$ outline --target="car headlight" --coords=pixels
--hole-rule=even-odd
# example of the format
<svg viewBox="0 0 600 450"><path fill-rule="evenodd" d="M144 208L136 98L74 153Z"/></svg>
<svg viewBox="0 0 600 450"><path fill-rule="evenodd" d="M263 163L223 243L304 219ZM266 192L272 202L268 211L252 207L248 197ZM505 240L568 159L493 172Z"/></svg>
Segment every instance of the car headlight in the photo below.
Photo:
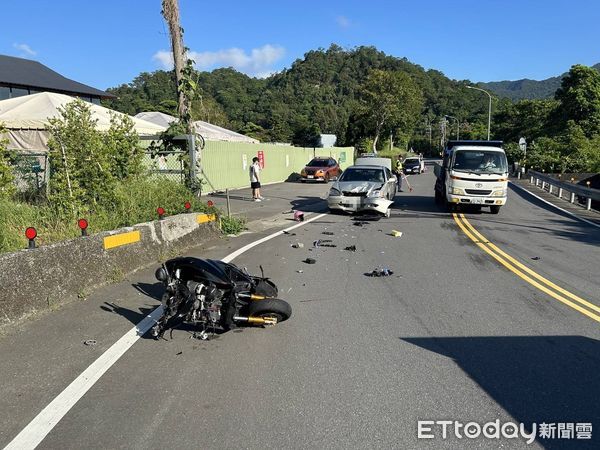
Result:
<svg viewBox="0 0 600 450"><path fill-rule="evenodd" d="M335 188L331 188L329 192L329 196L341 196L341 192L337 189Z"/></svg>
<svg viewBox="0 0 600 450"><path fill-rule="evenodd" d="M303 169L301 171L301 176L306 176L306 171L307 170Z"/></svg>
<svg viewBox="0 0 600 450"><path fill-rule="evenodd" d="M368 196L369 197L382 197L384 196L383 191L379 190L374 190L373 192L372 190Z"/></svg>
<svg viewBox="0 0 600 450"><path fill-rule="evenodd" d="M503 197L507 196L507 190L505 189L501 189L503 190L500 190L493 192L492 197Z"/></svg>
<svg viewBox="0 0 600 450"><path fill-rule="evenodd" d="M456 195L465 195L465 193L463 189L454 187L451 190L451 194Z"/></svg>

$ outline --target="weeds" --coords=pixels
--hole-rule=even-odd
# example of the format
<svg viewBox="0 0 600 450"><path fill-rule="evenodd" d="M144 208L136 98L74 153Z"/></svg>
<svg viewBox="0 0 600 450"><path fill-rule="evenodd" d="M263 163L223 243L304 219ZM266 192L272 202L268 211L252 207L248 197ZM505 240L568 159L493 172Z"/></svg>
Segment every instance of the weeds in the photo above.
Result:
<svg viewBox="0 0 600 450"><path fill-rule="evenodd" d="M220 219L220 225L221 231L225 234L232 234L236 235L244 231L246 221L242 218L222 216Z"/></svg>

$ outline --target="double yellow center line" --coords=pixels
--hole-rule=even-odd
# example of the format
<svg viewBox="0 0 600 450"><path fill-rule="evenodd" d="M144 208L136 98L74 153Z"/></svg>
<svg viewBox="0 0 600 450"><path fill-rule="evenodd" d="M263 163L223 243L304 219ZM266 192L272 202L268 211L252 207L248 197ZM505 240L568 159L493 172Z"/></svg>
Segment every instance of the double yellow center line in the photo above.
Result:
<svg viewBox="0 0 600 450"><path fill-rule="evenodd" d="M534 271L506 253L492 243L471 225L462 212L461 214L453 213L453 217L455 221L461 229L476 245L491 256L509 270L528 283L559 301L598 322L600 322L600 307L562 288Z"/></svg>

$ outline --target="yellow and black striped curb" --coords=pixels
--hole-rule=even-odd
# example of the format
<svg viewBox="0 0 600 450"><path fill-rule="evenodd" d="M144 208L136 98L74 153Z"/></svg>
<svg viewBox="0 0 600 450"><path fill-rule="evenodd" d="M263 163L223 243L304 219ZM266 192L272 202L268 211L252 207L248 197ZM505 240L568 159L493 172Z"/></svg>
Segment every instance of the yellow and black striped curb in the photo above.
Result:
<svg viewBox="0 0 600 450"><path fill-rule="evenodd" d="M139 230L135 230L135 231L120 233L104 237L103 240L103 246L105 250L107 250L126 245L132 244L141 241L141 233ZM212 222L216 220L216 214L197 214L196 221L198 224L202 224Z"/></svg>

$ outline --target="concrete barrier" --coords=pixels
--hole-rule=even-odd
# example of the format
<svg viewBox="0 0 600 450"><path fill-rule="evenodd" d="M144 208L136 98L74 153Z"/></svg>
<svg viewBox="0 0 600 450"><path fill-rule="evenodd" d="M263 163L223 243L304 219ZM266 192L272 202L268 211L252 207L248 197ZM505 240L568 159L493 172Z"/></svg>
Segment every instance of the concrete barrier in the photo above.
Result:
<svg viewBox="0 0 600 450"><path fill-rule="evenodd" d="M200 244L219 235L214 215L191 213L168 217L162 220L140 224L120 230L99 233L29 250L25 250L0 255L0 326L38 311L50 309L88 294L95 288L108 283L119 281L126 275L146 265L165 259L170 255Z"/></svg>

